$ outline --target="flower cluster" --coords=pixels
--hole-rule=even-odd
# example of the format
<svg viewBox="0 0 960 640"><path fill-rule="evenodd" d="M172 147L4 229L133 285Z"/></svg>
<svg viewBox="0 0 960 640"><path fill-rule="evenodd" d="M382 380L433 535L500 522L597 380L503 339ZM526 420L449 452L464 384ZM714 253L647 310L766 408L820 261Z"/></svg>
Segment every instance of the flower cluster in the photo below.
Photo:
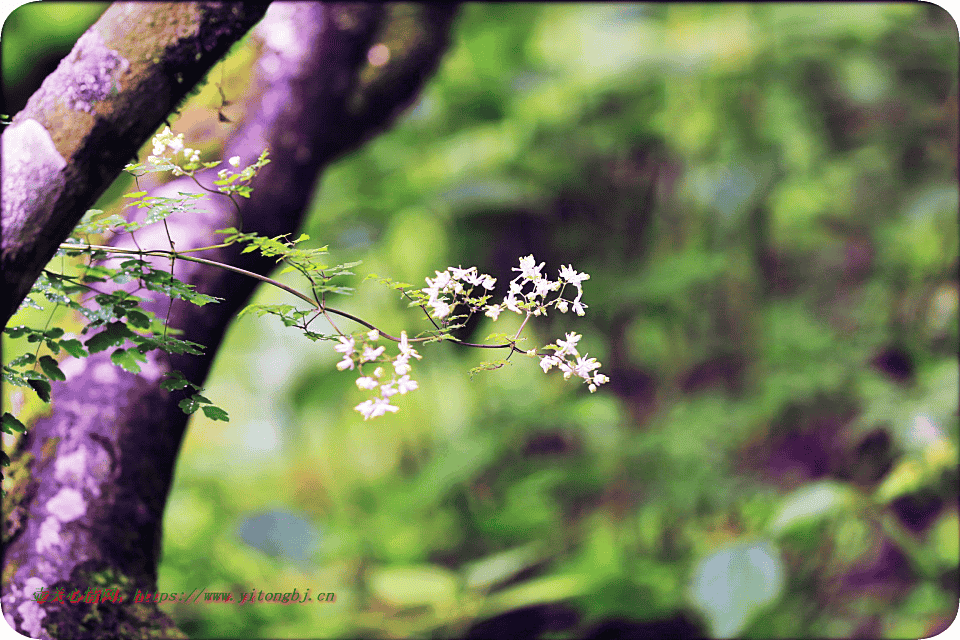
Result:
<svg viewBox="0 0 960 640"><path fill-rule="evenodd" d="M458 306L467 308L466 317L482 310L495 321L504 309L526 316L520 329L500 347L520 352L515 344L530 316L546 315L548 308L553 307L564 313L571 309L578 315L583 316L587 307L582 301L582 282L590 277L587 273L579 273L571 266L562 266L557 280L551 280L542 273L544 262L539 265L532 255L520 258L519 274L510 282L505 299L500 304L488 304L497 279L485 274L479 274L477 268L449 267L443 271L435 271L435 278L426 278L427 286L411 296L431 317L442 322L440 332L449 332L454 311ZM398 407L389 403L392 396L417 389L418 383L410 378L411 358L422 358L410 345L406 332L401 333L398 356L392 358L386 354L386 346L376 344L381 338L379 331L375 329L366 333L360 344L354 336L341 335L334 350L344 355L335 367L341 371L357 369L361 376L355 382L360 389L377 392L378 397L366 400L355 407L365 420L398 411ZM610 379L597 371L601 365L595 358L580 355L576 345L582 337L575 333L567 333L565 338L545 347L554 353L540 353L535 349L524 351L526 355L540 358L540 365L545 373L555 366L563 373L566 380L576 375L587 383L591 393ZM576 297L571 300L562 296L567 287L576 288ZM360 370L364 367L374 367L372 372L365 373ZM481 294L474 297L473 293L478 287ZM387 368L392 366L393 374L387 374Z"/></svg>
<svg viewBox="0 0 960 640"><path fill-rule="evenodd" d="M588 387L591 393L595 391L599 385L606 383L610 379L605 375L600 373L590 374L602 365L594 358L588 358L587 355L581 356L578 352L576 346L582 336L575 333L566 333L566 340L558 340L556 345L547 345L546 349L555 349L555 354L541 357L540 366L546 374L553 366L557 366L563 373L565 379L569 379L572 375L576 375L588 383ZM575 362L571 358L576 358Z"/></svg>
<svg viewBox="0 0 960 640"><path fill-rule="evenodd" d="M379 331L371 329L359 349L354 337L342 336L334 351L344 354L342 360L336 364L339 371L356 369L361 373L365 365L376 365L371 375L361 375L356 381L358 388L366 390L379 390L379 398L364 401L354 408L363 415L365 420L398 411L398 407L390 403L390 398L397 393L402 395L418 388L418 383L409 376L411 369L409 362L411 358L421 359L421 355L409 345L406 332L402 332L399 344L399 354L393 359L385 357L385 346L374 346L380 338ZM393 368L393 375L386 379L384 364L390 364Z"/></svg>
<svg viewBox="0 0 960 640"><path fill-rule="evenodd" d="M494 289L496 279L486 274L478 274L476 267L465 269L461 267L449 267L443 272L437 271L434 279L426 278L428 287L421 289L428 297L427 306L433 309L433 316L439 319L448 317L455 306L462 302L468 304L475 310L481 299L469 298L474 286L480 286L484 289L490 291Z"/></svg>
<svg viewBox="0 0 960 640"><path fill-rule="evenodd" d="M520 266L511 270L521 272L510 282L508 294L501 304L487 306L485 315L496 321L504 308L519 314L546 315L548 307L553 306L565 314L571 307L578 316L584 316L587 306L581 302L582 294L582 282L590 277L587 273L579 273L570 266L562 266L559 273L559 280L551 281L540 272L546 263L537 264L533 254L520 259ZM574 300L570 301L562 296L567 285L576 286L577 294ZM559 291L557 297L548 301L548 295L554 291ZM529 285L530 289L525 293L524 289Z"/></svg>
<svg viewBox="0 0 960 640"><path fill-rule="evenodd" d="M153 147L153 154L148 157L148 162L155 165L161 165L165 159L172 162L174 175L183 175L185 170L190 171L200 167L200 150L184 147L184 133L174 135L168 126L159 134L152 139ZM182 152L185 165L182 169L174 160L174 156ZM168 158L167 151L171 152Z"/></svg>

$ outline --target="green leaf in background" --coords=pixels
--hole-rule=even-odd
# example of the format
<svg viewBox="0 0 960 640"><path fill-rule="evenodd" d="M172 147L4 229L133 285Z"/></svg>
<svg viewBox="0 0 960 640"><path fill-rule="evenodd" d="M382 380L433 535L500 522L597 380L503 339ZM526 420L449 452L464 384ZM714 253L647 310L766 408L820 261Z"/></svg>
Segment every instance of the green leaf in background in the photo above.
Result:
<svg viewBox="0 0 960 640"><path fill-rule="evenodd" d="M702 559L694 570L690 588L690 600L706 616L712 637L730 637L739 634L757 613L780 597L785 581L785 571L778 549L768 541L741 543L718 551Z"/></svg>
<svg viewBox="0 0 960 640"><path fill-rule="evenodd" d="M456 575L443 567L432 565L421 565L405 567L385 567L372 571L368 578L368 584L373 595L389 606L397 608L405 608L428 605L440 610L452 607L456 602L458 590Z"/></svg>
<svg viewBox="0 0 960 640"><path fill-rule="evenodd" d="M830 516L839 512L849 505L852 498L850 489L839 484L831 482L822 482L802 487L783 499L778 512L769 526L769 530L773 536L777 536L792 529Z"/></svg>

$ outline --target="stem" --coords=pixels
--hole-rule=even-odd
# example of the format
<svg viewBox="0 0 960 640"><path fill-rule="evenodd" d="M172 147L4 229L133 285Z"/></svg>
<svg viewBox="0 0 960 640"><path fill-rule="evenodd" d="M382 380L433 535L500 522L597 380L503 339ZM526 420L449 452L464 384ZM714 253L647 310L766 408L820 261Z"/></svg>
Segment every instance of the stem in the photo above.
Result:
<svg viewBox="0 0 960 640"><path fill-rule="evenodd" d="M231 271L265 282L290 293L303 300L319 310L332 313L351 320L372 330L377 330L384 338L398 343L401 339L384 332L374 325L352 314L323 305L297 290L269 277L223 263L196 257L184 255L182 251L150 250L146 251L99 245L86 244L62 243L60 248L70 250L97 250L106 252L133 255L149 255L161 257L166 256L207 265ZM443 338L449 341L463 346L492 349L509 348L513 351L523 352L513 344L485 345L467 342L454 338ZM429 337L408 339L409 343L424 342L432 338Z"/></svg>

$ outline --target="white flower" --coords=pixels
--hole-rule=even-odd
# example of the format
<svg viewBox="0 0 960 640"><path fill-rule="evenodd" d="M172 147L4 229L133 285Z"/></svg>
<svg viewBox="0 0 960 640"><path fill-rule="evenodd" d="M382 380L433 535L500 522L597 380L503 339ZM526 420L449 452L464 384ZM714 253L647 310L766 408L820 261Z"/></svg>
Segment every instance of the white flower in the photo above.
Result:
<svg viewBox="0 0 960 640"><path fill-rule="evenodd" d="M451 282L450 274L446 271L442 272L436 271L437 278L432 281L428 278L426 280L427 284L439 291L445 289Z"/></svg>
<svg viewBox="0 0 960 640"><path fill-rule="evenodd" d="M373 374L375 378L379 378L383 376L384 372L384 371L383 367L378 367L374 370Z"/></svg>
<svg viewBox="0 0 960 640"><path fill-rule="evenodd" d="M585 313L584 309L587 307L581 303L578 297L573 303L572 308L575 313L579 316L583 316Z"/></svg>
<svg viewBox="0 0 960 640"><path fill-rule="evenodd" d="M399 393L404 394L418 388L418 384L415 380L410 379L408 375L403 375L397 382Z"/></svg>
<svg viewBox="0 0 960 640"><path fill-rule="evenodd" d="M575 356L579 356L576 345L582 336L573 332L566 334L566 340L558 340L557 344L560 348L555 355L561 356L559 355L569 354Z"/></svg>
<svg viewBox="0 0 960 640"><path fill-rule="evenodd" d="M344 359L337 363L336 368L341 371L354 368L354 363L351 357L345 354Z"/></svg>
<svg viewBox="0 0 960 640"><path fill-rule="evenodd" d="M408 362L408 357L403 355L399 355L396 359L394 363L394 368L397 375L403 375L410 372L412 369Z"/></svg>
<svg viewBox="0 0 960 640"><path fill-rule="evenodd" d="M379 339L380 335L378 330L374 329L367 333L367 336L369 340L375 342Z"/></svg>
<svg viewBox="0 0 960 640"><path fill-rule="evenodd" d="M593 382L598 385L603 384L609 382L609 377L603 374L598 373L593 376Z"/></svg>
<svg viewBox="0 0 960 640"><path fill-rule="evenodd" d="M582 281L590 278L589 274L583 273L578 273L573 269L572 264L568 266L561 266L560 273L560 277L566 282L574 285L579 288Z"/></svg>
<svg viewBox="0 0 960 640"><path fill-rule="evenodd" d="M506 308L519 314L524 312L518 307L518 302L512 293L506 297L504 301Z"/></svg>
<svg viewBox="0 0 960 640"><path fill-rule="evenodd" d="M586 358L586 356L582 357L578 356L577 362L573 369L573 372L580 377L586 379L590 379L590 372L601 367L600 363L594 358Z"/></svg>
<svg viewBox="0 0 960 640"><path fill-rule="evenodd" d="M492 318L495 322L502 311L501 305L491 305L486 307L485 316Z"/></svg>
<svg viewBox="0 0 960 640"><path fill-rule="evenodd" d="M453 279L460 280L464 280L469 281L471 273L475 273L476 269L474 266L468 269L464 269L461 267L450 267L449 270L451 273Z"/></svg>
<svg viewBox="0 0 960 640"><path fill-rule="evenodd" d="M561 286L559 282L554 282L542 277L541 279L536 282L535 289L535 295L543 297L547 295L550 291L558 289Z"/></svg>
<svg viewBox="0 0 960 640"><path fill-rule="evenodd" d="M240 157L238 156L233 156L228 160L229 164L235 167L239 167L240 161Z"/></svg>
<svg viewBox="0 0 960 640"><path fill-rule="evenodd" d="M494 290L495 286L496 279L486 274L482 276L481 284L485 289L490 290Z"/></svg>
<svg viewBox="0 0 960 640"><path fill-rule="evenodd" d="M357 379L356 384L359 388L368 390L376 388L378 384L373 378L366 376Z"/></svg>
<svg viewBox="0 0 960 640"><path fill-rule="evenodd" d="M591 383L588 386L589 391L592 393L596 391L597 387L595 384Z"/></svg>
<svg viewBox="0 0 960 640"><path fill-rule="evenodd" d="M387 411L394 412L398 411L398 407L389 404L389 401L385 398L379 398L375 400L368 400L356 406L355 409L363 415L365 420L384 415Z"/></svg>
<svg viewBox="0 0 960 640"><path fill-rule="evenodd" d="M434 313L435 317L440 318L445 317L450 314L451 310L450 305L443 301L439 300L433 303Z"/></svg>
<svg viewBox="0 0 960 640"><path fill-rule="evenodd" d="M334 347L334 350L339 353L350 354L354 353L355 349L355 341L353 337L349 337L339 336L340 344Z"/></svg>
<svg viewBox="0 0 960 640"><path fill-rule="evenodd" d="M381 386L381 393L384 398L388 398L394 395L399 391L395 388L393 384L386 384Z"/></svg>
<svg viewBox="0 0 960 640"><path fill-rule="evenodd" d="M540 365L546 374L553 366L558 365L561 361L559 357L553 356L546 356L541 358L541 362Z"/></svg>
<svg viewBox="0 0 960 640"><path fill-rule="evenodd" d="M401 339L399 343L399 348L402 355L406 358L413 357L418 359L422 359L422 357L416 350L409 346L407 335L405 331L401 331Z"/></svg>
<svg viewBox="0 0 960 640"><path fill-rule="evenodd" d="M568 301L560 297L556 302L556 307L560 312L565 313L568 311Z"/></svg>
<svg viewBox="0 0 960 640"><path fill-rule="evenodd" d="M520 259L520 268L512 268L512 270L521 272L522 277L532 281L538 279L542 276L539 272L545 263L541 263L538 267L534 257L532 254Z"/></svg>
<svg viewBox="0 0 960 640"><path fill-rule="evenodd" d="M385 348L381 346L375 349L365 345L364 351L361 357L361 362L366 362L375 360L377 358L384 352Z"/></svg>

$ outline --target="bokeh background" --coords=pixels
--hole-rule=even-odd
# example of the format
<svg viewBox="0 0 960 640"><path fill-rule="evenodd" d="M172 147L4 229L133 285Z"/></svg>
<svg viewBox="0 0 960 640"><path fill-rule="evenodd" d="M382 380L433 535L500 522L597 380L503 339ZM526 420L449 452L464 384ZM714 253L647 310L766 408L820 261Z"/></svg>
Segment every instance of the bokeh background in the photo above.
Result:
<svg viewBox="0 0 960 640"><path fill-rule="evenodd" d="M489 353L446 345L423 347L413 374L421 389L398 400L401 412L366 423L353 408L364 398L326 343L314 344L277 322L246 317L234 323L205 394L231 413L228 425L195 417L184 445L166 517L160 591L334 592L337 601L311 606L178 605L167 609L191 637L604 637L681 636L918 638L948 627L958 608L958 30L948 13L932 4L466 4L455 25L453 45L421 99L393 128L325 173L305 230L340 261L364 260L358 271L416 283L449 265L476 266L505 284L520 256L533 253L554 278L561 262L587 272L585 318L554 313L529 327L533 346L575 331L612 380L594 395L521 357L503 370L467 376ZM3 27L2 58L6 113L14 114L105 5L42 3L19 9ZM241 90L254 54L241 43L172 124L213 158L230 124L218 122L220 84L229 98ZM357 276L355 294L336 305L396 333L424 329L426 321L388 289ZM466 326L464 338L517 329L519 317L506 313L495 326L486 318ZM263 289L255 302L291 302L281 291ZM30 410L31 399L4 396L4 405ZM127 188L121 179L99 208Z"/></svg>

